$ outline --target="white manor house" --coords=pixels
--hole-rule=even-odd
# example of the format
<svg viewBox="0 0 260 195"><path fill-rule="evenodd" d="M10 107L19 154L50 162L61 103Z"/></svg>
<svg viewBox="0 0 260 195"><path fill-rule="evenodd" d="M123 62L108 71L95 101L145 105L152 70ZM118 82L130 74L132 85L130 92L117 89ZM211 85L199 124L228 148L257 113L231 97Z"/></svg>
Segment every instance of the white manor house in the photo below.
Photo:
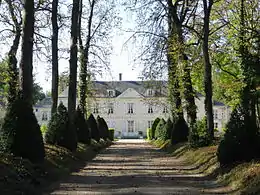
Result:
<svg viewBox="0 0 260 195"><path fill-rule="evenodd" d="M109 127L115 129L115 137L133 137L146 136L146 130L151 127L153 120L157 117L163 118L166 120L170 116L168 99L167 98L167 81L122 81L120 76L120 81L93 81L92 86L92 98L88 101L90 111L96 117L99 115L105 119ZM220 131L222 131L222 129L227 122L230 114L230 109L222 103L214 101L214 127ZM34 110L37 118L40 125L47 124L50 119L51 113L51 97L47 97L36 105L35 105ZM200 94L198 94L195 100L197 108L197 118L200 119L205 115L204 104L204 97ZM59 96L59 102L62 101L65 106L67 106L68 92L68 87Z"/></svg>

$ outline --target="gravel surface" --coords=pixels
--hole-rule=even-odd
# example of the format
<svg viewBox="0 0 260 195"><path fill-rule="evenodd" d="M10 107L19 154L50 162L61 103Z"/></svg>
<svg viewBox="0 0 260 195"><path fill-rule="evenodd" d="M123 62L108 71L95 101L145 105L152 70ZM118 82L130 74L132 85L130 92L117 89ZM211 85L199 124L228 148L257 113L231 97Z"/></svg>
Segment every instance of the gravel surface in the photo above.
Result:
<svg viewBox="0 0 260 195"><path fill-rule="evenodd" d="M148 194L188 194L192 195L201 194L228 194L229 188L218 185L216 181L207 178L200 174L186 174L180 173L180 170L186 169L190 166L186 166L184 162L161 151L142 140L119 140L118 142L101 152L81 170L79 172L71 174L69 178L63 181L53 189L51 194L61 195L64 194L74 195L97 194Z"/></svg>

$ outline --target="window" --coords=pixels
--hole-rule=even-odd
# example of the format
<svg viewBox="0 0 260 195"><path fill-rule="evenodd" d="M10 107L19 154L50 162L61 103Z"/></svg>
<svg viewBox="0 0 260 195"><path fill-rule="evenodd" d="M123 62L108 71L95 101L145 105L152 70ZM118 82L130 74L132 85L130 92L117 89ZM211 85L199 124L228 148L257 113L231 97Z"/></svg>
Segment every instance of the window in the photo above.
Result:
<svg viewBox="0 0 260 195"><path fill-rule="evenodd" d="M113 114L113 103L109 103L108 106L108 114Z"/></svg>
<svg viewBox="0 0 260 195"><path fill-rule="evenodd" d="M108 95L109 97L113 97L114 95L114 91L112 90L108 90Z"/></svg>
<svg viewBox="0 0 260 195"><path fill-rule="evenodd" d="M42 115L42 121L47 121L48 119L48 117L47 112L43 112Z"/></svg>
<svg viewBox="0 0 260 195"><path fill-rule="evenodd" d="M148 121L148 128L152 128L153 121Z"/></svg>
<svg viewBox="0 0 260 195"><path fill-rule="evenodd" d="M134 121L128 121L128 132L134 132Z"/></svg>
<svg viewBox="0 0 260 195"><path fill-rule="evenodd" d="M153 94L153 90L152 89L148 89L148 96L152 96Z"/></svg>
<svg viewBox="0 0 260 195"><path fill-rule="evenodd" d="M214 128L217 129L218 129L218 123L214 123Z"/></svg>
<svg viewBox="0 0 260 195"><path fill-rule="evenodd" d="M153 109L151 105L149 105L148 109L148 113L153 113Z"/></svg>
<svg viewBox="0 0 260 195"><path fill-rule="evenodd" d="M222 119L224 119L225 118L225 114L223 110L221 114Z"/></svg>
<svg viewBox="0 0 260 195"><path fill-rule="evenodd" d="M133 103L129 103L127 104L128 106L128 113L133 113Z"/></svg>
<svg viewBox="0 0 260 195"><path fill-rule="evenodd" d="M212 115L214 115L214 119L218 119L218 110L214 110L214 114Z"/></svg>
<svg viewBox="0 0 260 195"><path fill-rule="evenodd" d="M95 114L98 114L99 112L99 108L98 110L99 106L100 105L96 104L93 110L94 115Z"/></svg>
<svg viewBox="0 0 260 195"><path fill-rule="evenodd" d="M163 108L163 113L168 113L168 110L166 106Z"/></svg>
<svg viewBox="0 0 260 195"><path fill-rule="evenodd" d="M38 112L38 109L35 109L35 112Z"/></svg>

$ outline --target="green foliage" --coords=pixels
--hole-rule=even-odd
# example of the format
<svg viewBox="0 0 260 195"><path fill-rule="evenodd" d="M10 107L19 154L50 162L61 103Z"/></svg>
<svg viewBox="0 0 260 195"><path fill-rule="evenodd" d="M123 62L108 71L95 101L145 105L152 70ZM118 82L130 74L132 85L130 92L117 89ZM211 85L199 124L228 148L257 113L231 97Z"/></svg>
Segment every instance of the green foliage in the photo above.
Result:
<svg viewBox="0 0 260 195"><path fill-rule="evenodd" d="M220 144L218 148L217 155L219 161L221 165L231 164L237 161L249 161L258 156L259 156L259 141L260 141L258 132L257 132L255 124L251 120L247 115L247 112L240 108L242 107L238 107L232 111L231 117L227 125L227 129L223 139L222 139Z"/></svg>
<svg viewBox="0 0 260 195"><path fill-rule="evenodd" d="M109 137L109 129L105 120L103 120L105 119L98 116L97 118L97 122L100 135L100 139L101 138L105 140Z"/></svg>
<svg viewBox="0 0 260 195"><path fill-rule="evenodd" d="M158 139L166 141L166 140L171 138L172 128L173 130L173 124L171 120L169 118L163 126L158 133Z"/></svg>
<svg viewBox="0 0 260 195"><path fill-rule="evenodd" d="M157 117L154 121L152 125L151 132L151 139L155 139L155 134L156 128L159 122L160 122L160 118Z"/></svg>
<svg viewBox="0 0 260 195"><path fill-rule="evenodd" d="M45 154L43 140L41 132L40 127L34 114L31 105L24 101L20 95L12 104L9 105L6 113L1 131L1 140L3 148L1 148L4 152L8 152L20 157L26 158L33 162L43 162Z"/></svg>
<svg viewBox="0 0 260 195"><path fill-rule="evenodd" d="M43 135L46 133L47 129L47 125L43 124L44 125L41 125L40 129Z"/></svg>
<svg viewBox="0 0 260 195"><path fill-rule="evenodd" d="M86 144L90 144L90 134L88 125L86 120L85 119L84 114L79 107L78 107L76 111L76 115L75 120L76 130L78 139L78 143L79 142Z"/></svg>
<svg viewBox="0 0 260 195"><path fill-rule="evenodd" d="M147 138L148 140L152 140L152 129L151 128L147 128Z"/></svg>
<svg viewBox="0 0 260 195"><path fill-rule="evenodd" d="M115 129L113 128L109 128L109 139L112 141L114 141L114 133Z"/></svg>
<svg viewBox="0 0 260 195"><path fill-rule="evenodd" d="M57 113L53 114L50 121L48 125L48 128L45 134L45 142L49 144L55 144L66 148L72 151L76 150L77 146L77 137L75 129L73 129L69 128L69 122L68 113L66 108L63 104L62 102L58 105Z"/></svg>
<svg viewBox="0 0 260 195"><path fill-rule="evenodd" d="M207 119L208 118L204 117L200 120L197 120L197 121L194 127L192 127L192 130L189 135L189 142L190 146L194 148L199 147L207 146L211 143L210 138L208 134L207 127Z"/></svg>
<svg viewBox="0 0 260 195"><path fill-rule="evenodd" d="M188 139L189 132L189 128L184 118L182 117L179 118L174 122L171 136L171 142L173 145L178 143L187 141Z"/></svg>
<svg viewBox="0 0 260 195"><path fill-rule="evenodd" d="M96 120L93 115L94 114L90 114L89 118L88 119L88 124L90 129L90 133L91 139L93 139L97 141L98 143L100 139L100 137L99 132Z"/></svg>
<svg viewBox="0 0 260 195"><path fill-rule="evenodd" d="M155 139L159 139L165 136L166 133L164 133L164 129L163 128L166 123L164 119L163 118L161 119L160 120L156 127L155 134Z"/></svg>

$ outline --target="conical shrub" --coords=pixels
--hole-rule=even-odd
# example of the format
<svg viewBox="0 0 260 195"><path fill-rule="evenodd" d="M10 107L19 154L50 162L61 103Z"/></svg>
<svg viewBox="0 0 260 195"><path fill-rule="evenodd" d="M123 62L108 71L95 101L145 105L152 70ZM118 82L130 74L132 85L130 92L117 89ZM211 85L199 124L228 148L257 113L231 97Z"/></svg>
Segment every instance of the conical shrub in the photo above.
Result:
<svg viewBox="0 0 260 195"><path fill-rule="evenodd" d="M98 116L97 118L97 122L99 131L100 137L101 138L105 140L108 139L109 135L109 129L107 124L105 120L104 119L104 118Z"/></svg>
<svg viewBox="0 0 260 195"><path fill-rule="evenodd" d="M171 138L171 142L172 144L176 144L182 142L188 141L189 132L189 128L184 118L183 117L179 117L176 121L173 126Z"/></svg>
<svg viewBox="0 0 260 195"><path fill-rule="evenodd" d="M61 102L58 107L57 112L58 113L53 114L50 121L48 125L48 128L45 134L45 142L51 144L55 144L66 148L72 151L76 150L77 146L77 140L76 129L70 128L69 127L69 119L67 110L63 103Z"/></svg>
<svg viewBox="0 0 260 195"><path fill-rule="evenodd" d="M99 142L100 138L99 132L96 120L93 115L94 114L90 114L89 118L88 119L88 123L90 131L90 137L98 142Z"/></svg>
<svg viewBox="0 0 260 195"><path fill-rule="evenodd" d="M90 144L90 134L88 125L86 120L85 119L84 115L81 109L78 106L76 113L75 121L76 129L77 133L78 141L79 142L86 144Z"/></svg>
<svg viewBox="0 0 260 195"><path fill-rule="evenodd" d="M25 101L23 99L21 95L19 95L18 99L13 102L7 109L7 112L5 116L3 125L1 130L1 134L2 150L13 154L16 156L22 157L28 159L32 162L42 162L44 159L45 153L42 135L41 131L31 105Z"/></svg>

